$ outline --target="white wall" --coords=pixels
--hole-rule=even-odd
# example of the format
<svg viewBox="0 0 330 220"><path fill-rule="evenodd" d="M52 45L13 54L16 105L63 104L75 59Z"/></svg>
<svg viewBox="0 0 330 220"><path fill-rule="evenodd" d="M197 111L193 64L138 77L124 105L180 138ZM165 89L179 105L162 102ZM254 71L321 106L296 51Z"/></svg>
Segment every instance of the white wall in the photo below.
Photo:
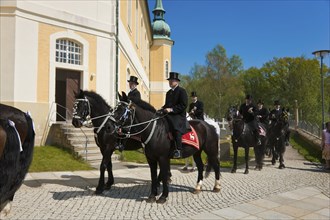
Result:
<svg viewBox="0 0 330 220"><path fill-rule="evenodd" d="M15 67L14 92L15 90L14 98L16 102L37 102L37 82L38 60L38 24L37 22L17 17L16 21L15 50Z"/></svg>
<svg viewBox="0 0 330 220"><path fill-rule="evenodd" d="M115 58L115 39L110 39L102 38L98 37L97 40L97 64L96 70L97 68L96 79L96 83L97 93L101 94L104 99L108 102L108 104L114 107L115 101L115 67L116 63Z"/></svg>
<svg viewBox="0 0 330 220"><path fill-rule="evenodd" d="M11 16L2 16L0 19L0 49L1 47L0 54L0 101L10 101L14 99L14 71L15 71L14 67L15 59L14 60L15 52L15 41L12 40L15 38L15 18Z"/></svg>

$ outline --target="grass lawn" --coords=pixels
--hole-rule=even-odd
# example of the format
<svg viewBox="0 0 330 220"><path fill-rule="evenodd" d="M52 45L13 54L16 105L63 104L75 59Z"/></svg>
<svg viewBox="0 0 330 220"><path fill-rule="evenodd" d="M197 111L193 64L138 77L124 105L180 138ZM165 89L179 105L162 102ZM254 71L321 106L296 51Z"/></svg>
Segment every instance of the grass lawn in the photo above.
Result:
<svg viewBox="0 0 330 220"><path fill-rule="evenodd" d="M29 169L29 172L36 172L59 171L65 171L86 170L90 170L94 169L86 162L83 159L75 157L72 153L71 154L68 150L57 147L51 146L47 146L37 147L37 145L34 149L33 160Z"/></svg>
<svg viewBox="0 0 330 220"><path fill-rule="evenodd" d="M322 156L321 149L316 147L302 139L299 135L293 134L290 139L290 143L294 149L297 149L300 155L301 154L307 160L313 162L319 163L324 162L322 158Z"/></svg>
<svg viewBox="0 0 330 220"><path fill-rule="evenodd" d="M143 153L142 149L135 151L124 151L120 154L117 150L116 153L121 155L121 160L123 161L141 163L147 163L146 157ZM230 156L229 160L221 160L220 163L220 167L226 168L230 168L232 167L233 155L233 150L234 149L230 148ZM237 161L238 165L245 163L244 156L245 153L243 148L239 148L238 153L238 157ZM182 165L182 167L185 163L185 159L171 159L171 164L174 165ZM253 148L250 148L250 154L249 152L250 159L254 157L254 153ZM205 164L206 161L207 156L206 155L203 151L202 155L202 159Z"/></svg>
<svg viewBox="0 0 330 220"><path fill-rule="evenodd" d="M30 172L60 171L90 170L95 169L82 159L75 156L68 150L57 147L51 146L45 146L41 147L34 147L34 154L32 163L28 171ZM321 155L321 150L316 148L302 139L296 135L292 135L290 142L293 148L297 149L300 154L304 156L306 160L319 163L323 162ZM143 153L142 149L136 151L124 151L122 154L117 151L115 153L121 155L121 160L123 161L141 163L147 163L145 155ZM231 146L230 151L230 158L227 160L221 160L219 165L223 168L231 168L233 159L233 150ZM239 147L238 154L238 165L244 164L244 149ZM186 164L184 159L173 159L170 164L177 165L182 165ZM253 148L250 148L250 159L254 157ZM202 159L205 164L206 161L206 157L205 153L202 153Z"/></svg>

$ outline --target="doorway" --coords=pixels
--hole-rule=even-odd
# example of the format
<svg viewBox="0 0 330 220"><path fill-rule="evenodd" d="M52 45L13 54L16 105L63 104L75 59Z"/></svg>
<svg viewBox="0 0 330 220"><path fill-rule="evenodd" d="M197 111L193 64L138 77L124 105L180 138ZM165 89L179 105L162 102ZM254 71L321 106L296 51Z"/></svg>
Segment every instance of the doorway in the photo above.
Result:
<svg viewBox="0 0 330 220"><path fill-rule="evenodd" d="M67 121L72 119L72 112L75 99L75 93L78 93L80 86L81 72L79 71L70 70L66 69L56 69L56 76L55 101L57 104L56 117L56 121Z"/></svg>

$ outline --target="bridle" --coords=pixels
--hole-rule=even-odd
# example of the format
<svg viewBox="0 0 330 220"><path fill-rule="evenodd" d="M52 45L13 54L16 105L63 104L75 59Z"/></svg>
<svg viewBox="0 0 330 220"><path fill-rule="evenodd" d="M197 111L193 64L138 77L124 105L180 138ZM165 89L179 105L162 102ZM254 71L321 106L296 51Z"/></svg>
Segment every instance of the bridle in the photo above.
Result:
<svg viewBox="0 0 330 220"><path fill-rule="evenodd" d="M122 139L130 138L131 136L135 136L140 134L143 132L153 123L151 132L150 133L147 139L142 143L146 145L150 140L154 132L156 127L157 121L158 120L166 116L166 115L155 117L147 121L139 123L134 123L136 112L135 113L135 108L132 108L132 102L128 103L123 101L120 101L115 108L113 112L115 113L119 106L124 105L125 107L124 113L120 116L119 120L116 120L117 127L117 131L121 129L120 135L124 137ZM132 133L130 132L132 128L143 125L145 125L146 123L146 126L139 131ZM127 123L130 125L125 125L125 124L129 118L131 123ZM122 122L119 125L118 122ZM127 131L125 133L125 130L129 130ZM157 114L155 113L154 117Z"/></svg>
<svg viewBox="0 0 330 220"><path fill-rule="evenodd" d="M113 111L110 107L110 111L106 114L102 115L92 118L91 115L91 107L89 100L85 97L81 99L76 99L74 103L73 110L73 117L74 119L82 121L82 125L89 128L94 127L92 120L98 119L101 118L105 118L101 124L98 128L96 132L97 133L99 133L109 119L115 122L115 120L113 117ZM82 102L83 107L87 106L87 110L84 108L84 110L83 115L79 115L77 111L79 104L81 104Z"/></svg>

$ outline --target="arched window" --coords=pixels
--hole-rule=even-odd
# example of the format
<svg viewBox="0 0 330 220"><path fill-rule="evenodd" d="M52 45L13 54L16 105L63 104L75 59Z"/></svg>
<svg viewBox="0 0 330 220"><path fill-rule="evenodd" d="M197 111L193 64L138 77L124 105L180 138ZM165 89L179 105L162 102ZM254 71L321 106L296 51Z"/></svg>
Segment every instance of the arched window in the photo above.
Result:
<svg viewBox="0 0 330 220"><path fill-rule="evenodd" d="M57 39L56 41L56 45L55 56L56 62L66 63L69 64L82 65L82 46L79 44L75 42L68 39Z"/></svg>

